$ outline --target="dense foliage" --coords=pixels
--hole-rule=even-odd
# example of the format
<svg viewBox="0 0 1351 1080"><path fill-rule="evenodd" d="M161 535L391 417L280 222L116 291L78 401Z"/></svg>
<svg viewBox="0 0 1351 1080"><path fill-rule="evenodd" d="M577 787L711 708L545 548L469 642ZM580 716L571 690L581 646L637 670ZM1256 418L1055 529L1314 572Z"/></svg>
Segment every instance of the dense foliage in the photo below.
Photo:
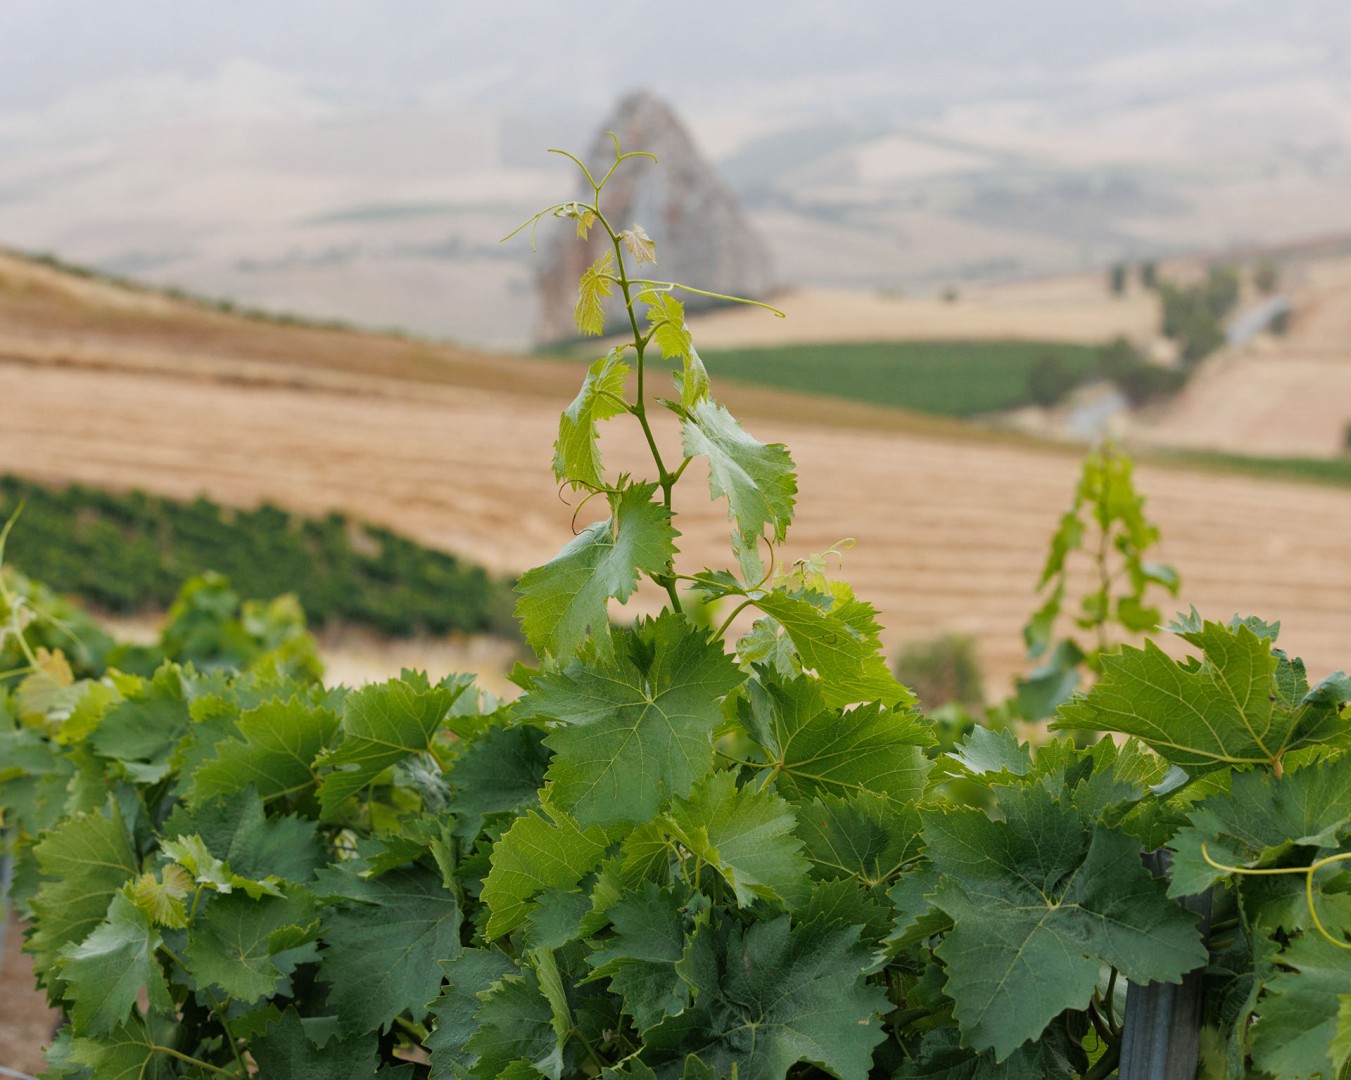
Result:
<svg viewBox="0 0 1351 1080"><path fill-rule="evenodd" d="M1351 682L1339 674L1310 687L1302 665L1275 647L1276 628L1258 620L1182 618L1173 629L1192 656L1176 661L1157 647L1079 648L1101 675L1060 709L1054 727L1083 735L1035 746L979 726L946 755L881 656L875 613L815 557L777 565L797 499L793 462L785 446L758 442L718 403L684 324L678 285L633 276L656 252L641 227L616 232L598 206L605 182L587 173L591 196L544 211L605 232L614 248L582 278L579 330L601 333L600 295L620 291L634 338L596 361L560 422L555 473L609 512L520 581L519 614L542 665L516 674L523 696L503 705L456 676L435 682L417 673L357 690L322 688L307 671L259 656L235 671L202 670L182 656L142 678L111 671L78 679L29 644L29 603L7 586L3 616L25 663L0 693L0 799L20 857L17 897L34 924L28 943L44 987L70 1018L48 1057L50 1077L460 1077L487 1078L1108 1077L1121 1046L1123 985L1206 973L1206 1075L1333 1078L1351 1055L1351 883L1342 869L1351 857ZM1049 643L1062 604L1059 571L1081 540L1070 521L1105 508L1104 536L1126 535L1125 558L1149 538L1110 455L1095 465L1053 546L1038 632ZM732 555L727 568L678 571L672 493L694 457L707 462L710 497L727 502ZM623 416L642 429L653 458L648 480L605 469L597 425ZM681 428L681 459L665 460L644 368L650 348L680 365L664 409ZM607 610L646 580L670 599L660 615L612 628ZM1210 941L1180 898L1215 888ZM1156 879L1139 856L1166 846L1172 873ZM686 611L691 588L719 610ZM954 780L980 798L954 801ZM1082 613L1093 632L1102 603Z"/></svg>
<svg viewBox="0 0 1351 1080"><path fill-rule="evenodd" d="M338 620L370 626L390 636L457 630L511 634L509 586L448 553L425 548L389 530L354 522L338 512L322 518L303 518L266 503L252 510L227 509L203 497L184 503L135 492L113 493L78 485L57 489L11 476L0 476L0 519L23 504L23 526L10 536L10 561L56 590L75 594L113 613L168 607L184 579L210 571L228 576L239 595L255 601L293 592L316 625Z"/></svg>

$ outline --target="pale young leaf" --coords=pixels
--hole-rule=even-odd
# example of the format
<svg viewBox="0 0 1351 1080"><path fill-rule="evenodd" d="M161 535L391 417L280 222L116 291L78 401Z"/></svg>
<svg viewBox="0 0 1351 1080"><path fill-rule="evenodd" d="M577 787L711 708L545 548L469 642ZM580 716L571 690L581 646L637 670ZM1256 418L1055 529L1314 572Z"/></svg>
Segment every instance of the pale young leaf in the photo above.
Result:
<svg viewBox="0 0 1351 1080"><path fill-rule="evenodd" d="M655 246L654 242L641 225L634 223L630 229L621 232L620 238L624 245L634 257L640 266L645 263L656 263Z"/></svg>

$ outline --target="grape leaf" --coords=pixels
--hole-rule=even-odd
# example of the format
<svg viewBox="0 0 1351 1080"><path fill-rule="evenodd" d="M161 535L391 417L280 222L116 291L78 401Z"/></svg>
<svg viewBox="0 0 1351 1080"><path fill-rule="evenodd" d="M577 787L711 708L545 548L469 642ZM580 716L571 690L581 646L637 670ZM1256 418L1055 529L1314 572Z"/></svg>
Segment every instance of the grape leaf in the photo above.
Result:
<svg viewBox="0 0 1351 1080"><path fill-rule="evenodd" d="M953 999L964 1042L976 1050L993 1050L997 1061L1005 1061L1022 1042L1038 1037L1052 1019L1066 1009L1083 1008L1092 996L1102 964L1114 965L1131 981L1176 982L1207 959L1193 915L1165 898L1163 886L1140 863L1138 844L1132 838L1098 827L1088 834L1075 811L1054 803L1043 789L1033 787L999 804L1007 820L994 822L975 809L930 816L924 828L928 856L941 878L932 902L955 921L936 951L948 971L945 993Z"/></svg>
<svg viewBox="0 0 1351 1080"><path fill-rule="evenodd" d="M767 525L772 527L770 534L774 542L782 542L793 516L797 487L793 461L783 443L763 444L750 437L726 409L711 400L703 400L689 409L682 423L684 452L688 456L704 456L708 459L710 492L712 499L728 498L729 518L734 522L733 541L748 581L753 583L761 576L758 546Z"/></svg>
<svg viewBox="0 0 1351 1080"><path fill-rule="evenodd" d="M294 1008L288 1008L279 1021L271 1026L265 1034L250 1040L249 1051L257 1063L260 1077L284 1077L288 1080L363 1080L375 1075L379 1063L377 1038L369 1034L329 1040L321 1048L316 1046L305 1030L302 1020Z"/></svg>
<svg viewBox="0 0 1351 1080"><path fill-rule="evenodd" d="M109 817L99 814L77 815L66 819L34 845L33 852L43 880L32 903L36 927L25 948L36 956L39 970L49 967L54 955L64 946L80 942L103 921L116 892L140 871L121 813L113 803Z"/></svg>
<svg viewBox="0 0 1351 1080"><path fill-rule="evenodd" d="M612 294L613 284L610 279L615 269L613 253L607 249L583 275L579 283L578 297L573 318L580 334L600 336L604 329L604 315L602 300Z"/></svg>
<svg viewBox="0 0 1351 1080"><path fill-rule="evenodd" d="M1256 1067L1277 1077L1337 1077L1351 1052L1342 1025L1343 1000L1351 991L1351 949L1335 947L1316 935L1305 932L1277 957L1282 969L1266 983L1266 992L1257 1011L1259 1017L1252 1030L1252 1056Z"/></svg>
<svg viewBox="0 0 1351 1080"><path fill-rule="evenodd" d="M856 880L843 877L815 882L807 902L793 912L793 923L797 925L818 921L837 928L860 927L860 941L870 949L879 945L892 929L895 912L890 906L878 898L878 890L860 888Z"/></svg>
<svg viewBox="0 0 1351 1080"><path fill-rule="evenodd" d="M598 865L605 853L606 839L604 832L594 825L584 830L570 817L546 801L543 807L551 821L530 810L517 819L492 849L491 869L484 881L481 898L491 913L484 933L486 938L493 939L510 932L527 918L530 910L529 900L542 890L552 887L574 888L583 876Z"/></svg>
<svg viewBox="0 0 1351 1080"><path fill-rule="evenodd" d="M542 674L517 705L517 717L555 722L545 743L556 753L547 773L556 805L575 816L583 825L649 821L671 795L685 795L712 767L711 731L722 722L721 699L745 679L717 640L711 640L676 613L668 611L629 630L613 632L613 657Z"/></svg>
<svg viewBox="0 0 1351 1080"><path fill-rule="evenodd" d="M397 1015L409 1010L419 1020L425 1011L425 1004L437 996L443 978L439 962L453 959L460 953L461 912L454 893L444 888L439 873L411 867L394 870L368 882L370 902L349 905L330 914L323 930L325 948L318 978L329 987L328 1000L348 1030L361 1033L388 1027Z"/></svg>
<svg viewBox="0 0 1351 1080"><path fill-rule="evenodd" d="M190 931L186 957L197 985L215 984L231 998L246 1005L275 992L278 981L293 970L303 955L282 956L318 936L318 911L313 901L301 891L288 897L264 896L255 900L239 893L216 897L196 919ZM314 959L306 952L303 958Z"/></svg>
<svg viewBox="0 0 1351 1080"><path fill-rule="evenodd" d="M620 240L633 256L640 266L645 263L656 263L655 248L655 243L640 224L634 223L631 228L620 233Z"/></svg>
<svg viewBox="0 0 1351 1080"><path fill-rule="evenodd" d="M652 499L656 485L637 483L612 498L612 517L588 526L551 561L526 572L519 580L517 613L528 641L538 651L567 660L590 639L600 659L611 656L607 603L612 597L625 602L637 587L640 574L666 573L676 552L670 509Z"/></svg>
<svg viewBox="0 0 1351 1080"><path fill-rule="evenodd" d="M380 684L370 684L346 696L341 727L342 738L336 748L323 755L316 764L335 769L322 775L319 784L319 795L325 819L335 818L344 801L372 782L381 771L410 756L428 752L456 700L467 688L467 684L420 689L399 678Z"/></svg>
<svg viewBox="0 0 1351 1080"><path fill-rule="evenodd" d="M821 877L850 876L869 886L883 884L920 855L923 847L921 833L921 811L912 804L899 805L882 796L865 791L852 793L844 798L829 796L818 798L799 809L798 834L805 843L805 854Z"/></svg>
<svg viewBox="0 0 1351 1080"><path fill-rule="evenodd" d="M977 776L1007 772L1015 776L1025 776L1032 768L1032 759L1029 746L1019 742L1013 732L1006 729L995 731L978 724L970 731L959 745L947 757L959 763L969 772Z"/></svg>
<svg viewBox="0 0 1351 1080"><path fill-rule="evenodd" d="M685 323L684 305L667 292L658 292L654 290L644 290L636 299L649 305L646 315L651 331L652 339L666 359L689 358L692 351L692 340Z"/></svg>
<svg viewBox="0 0 1351 1080"><path fill-rule="evenodd" d="M287 701L274 700L242 713L236 723L243 740L227 739L215 745L215 757L200 765L193 774L188 796L190 802L195 803L235 793L252 783L265 802L275 798L293 798L313 787L318 782L312 766L316 758L332 739L338 727L338 716L327 709L311 707L294 697Z"/></svg>
<svg viewBox="0 0 1351 1080"><path fill-rule="evenodd" d="M1343 836L1351 832L1351 755L1331 761L1312 764L1277 779L1265 771L1238 773L1232 777L1230 792L1209 797L1190 814L1190 824L1178 832L1169 845L1175 853L1171 874L1170 896L1188 896L1202 891L1227 875L1209 864L1202 853L1203 843L1211 859L1224 865L1246 867L1270 865L1296 845L1335 848Z"/></svg>
<svg viewBox="0 0 1351 1080"><path fill-rule="evenodd" d="M809 592L791 594L777 590L755 597L755 605L780 624L792 643L800 666L816 673L827 706L837 709L858 702L878 702L891 706L913 707L914 695L893 676L881 651L878 626L870 606L845 593L837 598Z"/></svg>
<svg viewBox="0 0 1351 1080"><path fill-rule="evenodd" d="M1194 774L1211 769L1273 762L1293 744L1289 742L1307 707L1282 699L1277 656L1272 654L1270 642L1241 620L1230 626L1205 621L1201 629L1179 635L1204 651L1203 660L1180 663L1171 659L1155 644L1147 641L1143 650L1129 647L1103 657L1103 677L1088 694L1062 707L1052 730L1089 729L1119 732L1138 737L1167 760Z"/></svg>
<svg viewBox="0 0 1351 1080"><path fill-rule="evenodd" d="M651 1065L679 1064L691 1053L720 1075L736 1066L740 1080L781 1080L797 1062L811 1062L843 1080L867 1080L874 1048L887 1037L878 1015L891 1009L883 991L863 983L863 972L871 957L858 943L858 928L840 929L818 921L790 929L787 915L771 921L754 923L744 934L737 927L728 928L724 956L718 957L711 933L698 936L678 969L695 992L694 1004L677 1016L668 1017L645 1033L643 1057Z"/></svg>
<svg viewBox="0 0 1351 1080"><path fill-rule="evenodd" d="M633 369L622 360L622 350L615 348L592 364L577 396L561 415L553 465L556 479L570 483L573 489L585 488L595 490L604 487L603 461L599 450L597 423L626 412L625 396L627 380Z"/></svg>
<svg viewBox="0 0 1351 1080"><path fill-rule="evenodd" d="M609 978L611 991L624 999L624 1011L632 1017L640 1033L667 1016L677 1014L690 1003L689 989L676 975L675 966L684 953L685 937L682 901L674 894L648 881L639 891L628 894L609 908L607 913L616 934L586 959L593 969L592 979Z"/></svg>
<svg viewBox="0 0 1351 1080"><path fill-rule="evenodd" d="M551 755L542 742L545 733L532 725L510 728L494 727L472 742L457 759L449 777L453 790L450 808L457 818L456 835L471 837L479 833L484 816L511 811L537 802L537 793L542 784Z"/></svg>
<svg viewBox="0 0 1351 1080"><path fill-rule="evenodd" d="M151 1007L162 1012L171 1011L173 1004L163 972L154 954L162 939L146 914L123 892L116 893L108 907L106 920L80 943L62 948L57 969L66 986L64 997L74 1005L70 1010L75 1033L82 1035L97 1036L110 1033L127 1021L143 987Z"/></svg>
<svg viewBox="0 0 1351 1080"><path fill-rule="evenodd" d="M802 842L793 833L796 819L788 802L771 792L737 787L734 772L720 771L710 775L687 799L676 797L665 819L666 828L697 858L706 863L732 887L738 906L750 905L756 898L794 905L806 899L808 863L801 854Z"/></svg>
<svg viewBox="0 0 1351 1080"><path fill-rule="evenodd" d="M127 776L135 782L154 783L168 774L175 750L190 730L191 720L186 700L188 691L182 671L172 664L165 664L157 670L151 680L125 678L120 686L125 700L108 706L101 722L90 737L89 743L99 755L117 761Z"/></svg>
<svg viewBox="0 0 1351 1080"><path fill-rule="evenodd" d="M556 1080L561 1076L563 1064L553 1023L553 1012L549 1002L542 992L535 972L527 967L521 975L506 975L480 996L482 1002L474 1017L479 1028L469 1037L465 1050L475 1058L468 1075L485 1080L498 1080L509 1075L531 1076L529 1072L507 1072L513 1066L527 1065Z"/></svg>
<svg viewBox="0 0 1351 1080"><path fill-rule="evenodd" d="M304 884L312 879L316 869L328 862L315 822L293 815L265 815L261 799L251 786L234 795L205 803L191 810L177 806L160 831L169 843L161 844L166 853L174 840L184 842L195 836L201 841L201 852L193 845L195 874L204 875L218 885L249 888L246 883L262 883L272 879Z"/></svg>
<svg viewBox="0 0 1351 1080"><path fill-rule="evenodd" d="M75 1037L69 1041L69 1056L73 1063L94 1069L97 1080L165 1080L177 1074L168 1066L166 1057L159 1052L154 1039L138 1016L100 1038Z"/></svg>
<svg viewBox="0 0 1351 1080"><path fill-rule="evenodd" d="M182 899L193 889L193 878L179 866L171 864L163 867L158 878L150 872L142 873L133 884L133 895L136 905L157 925L181 930L187 926L187 913Z"/></svg>
<svg viewBox="0 0 1351 1080"><path fill-rule="evenodd" d="M931 764L923 749L932 739L912 714L903 714L874 705L843 712L826 707L823 683L803 675L781 684L763 669L748 685L748 696L738 703L743 722L765 752L780 792L795 800L805 800L819 794L841 795L856 791L871 791L900 800L916 800L922 795Z"/></svg>
<svg viewBox="0 0 1351 1080"><path fill-rule="evenodd" d="M687 413L694 409L696 405L708 400L711 386L711 382L704 364L691 343L684 354L682 370L673 372L673 382L680 394L680 405L682 410Z"/></svg>
<svg viewBox="0 0 1351 1080"><path fill-rule="evenodd" d="M429 1006L435 1021L435 1028L424 1044L432 1055L432 1080L469 1077L477 1057L465 1048L479 1027L475 1015L481 1004L481 997L506 975L519 974L519 969L506 954L494 949L464 949L456 959L442 964L447 983L440 997Z"/></svg>
<svg viewBox="0 0 1351 1080"><path fill-rule="evenodd" d="M1052 1027L1044 1038L1033 1044L1020 1047L1002 1063L997 1064L991 1051L977 1053L961 1046L958 1032L953 1027L938 1027L926 1033L914 1058L908 1061L894 1075L893 1080L1078 1080L1088 1068L1087 1056L1062 1028Z"/></svg>

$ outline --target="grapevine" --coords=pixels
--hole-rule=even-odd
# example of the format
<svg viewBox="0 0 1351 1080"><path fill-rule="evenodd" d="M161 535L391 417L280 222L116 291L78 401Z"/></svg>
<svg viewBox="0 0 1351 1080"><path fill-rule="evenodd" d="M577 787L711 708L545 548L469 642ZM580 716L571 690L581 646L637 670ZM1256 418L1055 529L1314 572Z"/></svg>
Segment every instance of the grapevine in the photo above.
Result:
<svg viewBox="0 0 1351 1080"><path fill-rule="evenodd" d="M1122 1052L1124 987L1206 973L1206 1075L1333 1078L1351 1057L1351 893L1342 868L1351 851L1351 680L1337 673L1314 686L1261 619L1205 620L1194 612L1169 627L1192 654L1176 661L1153 643L1094 650L1095 684L1063 704L1040 746L979 726L947 753L884 658L876 612L837 577L827 557L782 558L799 491L788 447L755 439L717 399L686 322L682 297L699 288L641 275L661 249L640 223L619 231L605 214L605 184L635 159L615 142L603 170L580 161L585 195L551 205L517 231L560 217L606 241L578 288L578 333L602 336L613 297L629 337L590 364L558 427L553 473L597 518L518 582L517 616L540 663L513 673L522 695L504 703L457 675L435 681L421 672L357 689L323 686L293 608L249 619L208 601L220 583L192 583L145 671L129 672L107 648L71 666L37 610L40 587L5 568L0 676L0 810L19 862L15 891L41 987L67 1018L48 1055L49 1077L118 1077L712 1078L1110 1077ZM699 459L729 523L725 566L681 565L673 494ZM606 468L599 425L622 419L636 425L652 461L637 475ZM1143 585L1172 580L1138 563L1116 616L1144 623ZM657 614L616 622L645 579L667 600ZM234 666L213 663L200 642L255 634ZM1208 889L1215 899L1211 939L1181 901ZM1147 871L1140 853L1167 848L1173 857L1165 878ZM954 779L983 789L979 806L947 800ZM659 424L677 425L680 459L662 457ZM656 387L655 354L674 367L672 389ZM689 595L729 609L716 627ZM1146 530L1119 551L1129 559L1153 540Z"/></svg>

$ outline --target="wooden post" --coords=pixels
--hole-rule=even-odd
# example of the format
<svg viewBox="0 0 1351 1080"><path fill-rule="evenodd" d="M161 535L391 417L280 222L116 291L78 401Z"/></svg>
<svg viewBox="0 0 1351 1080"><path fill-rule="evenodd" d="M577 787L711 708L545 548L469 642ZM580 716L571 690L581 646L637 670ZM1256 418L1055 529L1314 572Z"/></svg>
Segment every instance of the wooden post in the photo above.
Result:
<svg viewBox="0 0 1351 1080"><path fill-rule="evenodd" d="M1182 984L1130 984L1127 994L1118 1080L1195 1080L1199 1054L1199 1039L1204 1007L1204 967L1184 975ZM1203 940L1208 938L1212 899L1209 890L1182 900L1183 907L1200 915ZM1171 863L1171 853L1161 849L1143 856L1144 863L1156 876L1163 877Z"/></svg>

